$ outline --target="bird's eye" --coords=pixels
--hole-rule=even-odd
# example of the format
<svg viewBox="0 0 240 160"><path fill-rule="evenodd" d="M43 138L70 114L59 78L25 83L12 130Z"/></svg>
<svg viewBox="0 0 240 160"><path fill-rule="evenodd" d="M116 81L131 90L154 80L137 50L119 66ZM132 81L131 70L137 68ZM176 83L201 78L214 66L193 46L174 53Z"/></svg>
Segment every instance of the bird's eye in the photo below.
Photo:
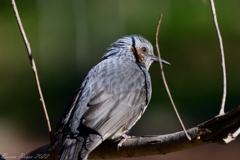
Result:
<svg viewBox="0 0 240 160"><path fill-rule="evenodd" d="M142 47L142 51L145 52L146 52L146 48L144 47Z"/></svg>

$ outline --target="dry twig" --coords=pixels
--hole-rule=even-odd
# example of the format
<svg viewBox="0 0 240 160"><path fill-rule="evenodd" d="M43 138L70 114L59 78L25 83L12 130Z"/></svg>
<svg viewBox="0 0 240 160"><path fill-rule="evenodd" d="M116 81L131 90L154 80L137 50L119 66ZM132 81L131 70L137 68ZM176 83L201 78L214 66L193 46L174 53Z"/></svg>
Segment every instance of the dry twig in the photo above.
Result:
<svg viewBox="0 0 240 160"><path fill-rule="evenodd" d="M218 25L216 12L214 2L214 0L210 0L211 6L213 17L213 19L217 33L220 47L222 62L223 81L223 93L221 107L219 114L220 115L224 115L225 112L224 111L225 106L227 90L226 71L225 63L224 52L223 46L222 39ZM236 138L240 133L240 128L239 128L232 134L233 133L229 133L228 137L224 139L223 139L225 143L228 143L236 139Z"/></svg>
<svg viewBox="0 0 240 160"><path fill-rule="evenodd" d="M180 117L180 115L179 115L173 100L169 89L166 81L165 75L163 70L163 66L161 60L160 52L158 44L158 34L161 21L162 17L162 15L161 13L159 20L157 28L155 37L156 41L156 47L159 59L159 62L162 76L163 80L165 86L169 97L174 109L176 114L183 129L188 139L191 140L191 138L188 134L182 121Z"/></svg>
<svg viewBox="0 0 240 160"><path fill-rule="evenodd" d="M224 51L223 46L222 39L218 25L217 17L214 3L214 0L210 0L211 6L213 17L213 19L217 33L220 47L221 53L222 63L223 79L223 93L221 107L219 114L219 115L223 115L225 113L224 110L226 99L226 91L227 89L226 84L227 84L226 79L226 69L225 64Z"/></svg>
<svg viewBox="0 0 240 160"><path fill-rule="evenodd" d="M30 45L27 39L25 32L23 28L19 14L17 8L15 1L16 0L12 0L12 5L16 18L19 28L25 44L27 51L28 55L31 65L35 78L35 79L37 86L38 91L40 98L40 100L42 104L42 106L46 120L47 124L49 137L51 143L52 136L51 131L51 127L47 111L43 97L42 93L38 76L36 67L35 62L32 56Z"/></svg>

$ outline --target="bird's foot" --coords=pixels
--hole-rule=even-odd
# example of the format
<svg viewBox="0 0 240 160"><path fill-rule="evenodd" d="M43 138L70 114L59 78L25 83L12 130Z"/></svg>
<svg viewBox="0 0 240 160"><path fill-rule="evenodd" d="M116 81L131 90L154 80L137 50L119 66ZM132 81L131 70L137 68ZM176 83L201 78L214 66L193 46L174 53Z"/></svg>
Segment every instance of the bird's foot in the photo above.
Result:
<svg viewBox="0 0 240 160"><path fill-rule="evenodd" d="M123 142L125 142L128 138L132 138L134 136L130 136L125 134L124 134L123 133L122 138L118 144L117 147L118 152L120 150L118 149L122 146Z"/></svg>

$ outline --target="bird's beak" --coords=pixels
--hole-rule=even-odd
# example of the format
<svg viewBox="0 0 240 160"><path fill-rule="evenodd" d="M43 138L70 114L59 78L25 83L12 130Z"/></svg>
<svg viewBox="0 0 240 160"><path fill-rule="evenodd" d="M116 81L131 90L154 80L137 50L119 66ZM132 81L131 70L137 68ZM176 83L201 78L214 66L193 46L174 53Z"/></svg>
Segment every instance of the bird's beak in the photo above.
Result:
<svg viewBox="0 0 240 160"><path fill-rule="evenodd" d="M153 56L155 57L152 57L153 62L155 63L159 63L159 58L157 56ZM162 59L161 58L161 62L164 64L170 65L170 63Z"/></svg>

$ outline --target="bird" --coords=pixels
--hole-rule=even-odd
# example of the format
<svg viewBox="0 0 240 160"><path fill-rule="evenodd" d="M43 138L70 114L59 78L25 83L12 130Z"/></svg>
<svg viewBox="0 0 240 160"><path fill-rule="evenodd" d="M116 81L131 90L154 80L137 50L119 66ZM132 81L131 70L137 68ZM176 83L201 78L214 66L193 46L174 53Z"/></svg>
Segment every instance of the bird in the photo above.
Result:
<svg viewBox="0 0 240 160"><path fill-rule="evenodd" d="M144 113L150 101L152 92L151 79L148 70L153 62L159 63L159 58L153 54L153 45L146 39L139 35L127 35L111 44L107 51L103 56L98 64L91 69L83 79L63 113L57 124L51 145L52 150L59 142L61 146L59 156L59 160L87 160L89 154L106 139L121 139L121 140L116 147L121 147L122 143L129 137L125 134L131 129ZM162 64L170 64L166 61L161 59Z"/></svg>

